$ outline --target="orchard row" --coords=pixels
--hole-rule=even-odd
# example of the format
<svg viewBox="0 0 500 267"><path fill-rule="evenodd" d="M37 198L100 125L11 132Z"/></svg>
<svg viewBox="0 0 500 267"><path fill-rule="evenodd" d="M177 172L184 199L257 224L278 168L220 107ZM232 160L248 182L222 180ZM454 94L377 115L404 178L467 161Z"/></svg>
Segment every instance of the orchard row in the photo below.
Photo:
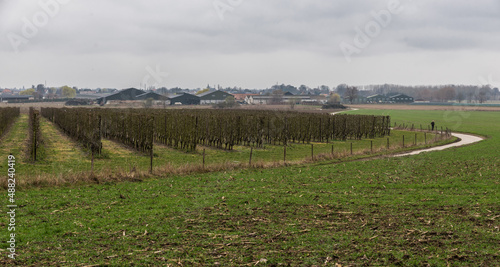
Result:
<svg viewBox="0 0 500 267"><path fill-rule="evenodd" d="M236 145L261 147L266 144L279 145L287 145L291 143L328 142L332 140L339 140L381 137L390 134L390 117L386 116L354 115L338 115L277 111L219 110L167 110L133 109L41 108L42 115L57 125L69 136L82 144L98 155L102 148L101 138L107 138L118 141L139 151L147 152L151 150L155 141L174 148L186 150L195 150L197 145L202 145L231 150Z"/></svg>

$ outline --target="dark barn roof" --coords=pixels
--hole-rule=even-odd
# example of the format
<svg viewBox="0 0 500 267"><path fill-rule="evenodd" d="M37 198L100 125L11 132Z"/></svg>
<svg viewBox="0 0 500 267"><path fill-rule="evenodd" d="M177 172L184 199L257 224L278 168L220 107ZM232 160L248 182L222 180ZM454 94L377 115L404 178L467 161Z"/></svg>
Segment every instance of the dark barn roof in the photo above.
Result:
<svg viewBox="0 0 500 267"><path fill-rule="evenodd" d="M390 103L394 102L403 103L410 103L414 101L414 98L404 94L396 94L392 93L394 94L390 94L384 95L378 94L371 96L367 97L368 102L369 101L373 101L381 103L386 103L386 102Z"/></svg>
<svg viewBox="0 0 500 267"><path fill-rule="evenodd" d="M199 96L201 100L225 100L227 97L232 96L231 94L218 90L217 91L207 92L197 95Z"/></svg>
<svg viewBox="0 0 500 267"><path fill-rule="evenodd" d="M150 92L146 93L139 95L134 99L139 100L145 100L151 98L154 100L166 100L170 99L166 96L159 94L158 94L154 92Z"/></svg>
<svg viewBox="0 0 500 267"><path fill-rule="evenodd" d="M200 97L188 93L184 93L180 95L170 95L168 96L171 101L171 105L173 105L177 103L180 103L184 105L196 105L200 104Z"/></svg>
<svg viewBox="0 0 500 267"><path fill-rule="evenodd" d="M12 95L8 94L10 95L0 95L0 101L16 101L25 100L29 100L30 96L31 97L33 96L21 95Z"/></svg>
<svg viewBox="0 0 500 267"><path fill-rule="evenodd" d="M96 99L99 104L104 104L108 101L113 100L123 100L121 101L130 100L145 100L150 97L154 99L154 100L169 99L164 96L151 92L148 93L142 90L141 90L134 88L128 88L130 89L125 89L115 93Z"/></svg>

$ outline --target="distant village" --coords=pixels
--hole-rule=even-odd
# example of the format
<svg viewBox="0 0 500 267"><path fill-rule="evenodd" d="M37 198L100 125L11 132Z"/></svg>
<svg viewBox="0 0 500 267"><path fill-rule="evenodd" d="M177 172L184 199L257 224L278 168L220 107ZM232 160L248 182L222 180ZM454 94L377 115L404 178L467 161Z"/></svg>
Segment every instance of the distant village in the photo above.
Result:
<svg viewBox="0 0 500 267"><path fill-rule="evenodd" d="M46 87L43 83L28 89L14 89L0 88L0 103L63 102L69 105L102 105L145 103L149 106L160 105L229 105L324 105L328 103L349 104L402 104L433 102L484 103L488 101L497 101L500 95L497 88L492 88L488 86L462 86L409 87L390 85L384 85L361 87L355 87L342 84L334 88L323 85L313 88L302 85L298 88L290 85L276 85L266 89L258 89L224 88L207 85L204 89L158 88L151 88L144 90L134 88L122 89L79 89L75 87Z"/></svg>

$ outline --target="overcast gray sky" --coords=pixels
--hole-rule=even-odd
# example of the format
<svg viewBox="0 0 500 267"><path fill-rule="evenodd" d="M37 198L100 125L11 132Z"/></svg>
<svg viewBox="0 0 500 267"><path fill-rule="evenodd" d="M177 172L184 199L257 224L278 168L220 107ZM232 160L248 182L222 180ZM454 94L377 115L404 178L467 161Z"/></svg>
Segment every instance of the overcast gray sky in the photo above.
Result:
<svg viewBox="0 0 500 267"><path fill-rule="evenodd" d="M399 0L208 0L147 0L143 1L131 0L0 0L0 88L29 86L47 82L48 86L106 87L117 88L138 87L142 84L171 87L196 88L216 84L249 88L265 88L277 83L312 86L327 85L331 87L343 83L358 85L391 83L407 85L430 84L473 84L490 83L500 87L500 19L500 1L496 0Z"/></svg>

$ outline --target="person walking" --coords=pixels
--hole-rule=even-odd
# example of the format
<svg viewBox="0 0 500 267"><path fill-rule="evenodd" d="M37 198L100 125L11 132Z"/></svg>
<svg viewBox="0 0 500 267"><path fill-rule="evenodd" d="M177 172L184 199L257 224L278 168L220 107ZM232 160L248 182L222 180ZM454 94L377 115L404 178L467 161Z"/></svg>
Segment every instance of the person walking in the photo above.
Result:
<svg viewBox="0 0 500 267"><path fill-rule="evenodd" d="M434 119L431 123L432 131L434 131L435 124Z"/></svg>

